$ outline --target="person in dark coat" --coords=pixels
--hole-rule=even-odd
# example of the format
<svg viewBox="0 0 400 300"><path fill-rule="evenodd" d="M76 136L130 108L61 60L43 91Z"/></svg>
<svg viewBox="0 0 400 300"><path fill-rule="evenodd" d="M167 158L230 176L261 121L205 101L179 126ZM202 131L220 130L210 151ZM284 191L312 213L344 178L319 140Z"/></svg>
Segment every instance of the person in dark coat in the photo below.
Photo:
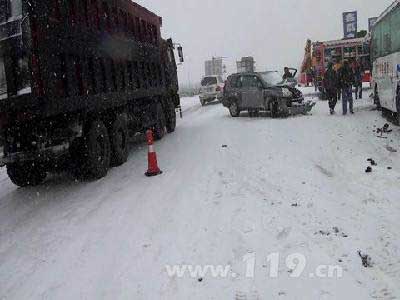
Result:
<svg viewBox="0 0 400 300"><path fill-rule="evenodd" d="M335 108L337 103L337 99L338 81L337 74L333 68L333 64L329 62L328 67L323 80L324 87L329 103L330 113L333 114L335 113Z"/></svg>
<svg viewBox="0 0 400 300"><path fill-rule="evenodd" d="M341 69L342 65L342 63L340 59L337 59L335 64L334 67L335 72L336 72L337 78L338 80L339 74L339 70ZM337 92L337 100L340 101L341 99L341 89L338 85ZM339 85L339 82L338 83Z"/></svg>
<svg viewBox="0 0 400 300"><path fill-rule="evenodd" d="M343 115L347 115L348 105L349 102L349 108L351 113L354 114L353 105L353 100L352 89L354 82L354 75L353 71L348 62L349 61L345 61L342 67L339 71L339 85L342 90L342 101Z"/></svg>
<svg viewBox="0 0 400 300"><path fill-rule="evenodd" d="M316 77L316 72L314 67L312 67L311 70L311 74L312 82L314 86L315 90L315 92L317 92L317 88Z"/></svg>
<svg viewBox="0 0 400 300"><path fill-rule="evenodd" d="M354 69L354 79L355 95L355 99L362 99L362 83L363 73L362 68L359 63L356 63Z"/></svg>
<svg viewBox="0 0 400 300"><path fill-rule="evenodd" d="M287 67L285 67L284 70L284 74L282 78L284 80L286 80L294 77L292 73L291 73L289 68Z"/></svg>

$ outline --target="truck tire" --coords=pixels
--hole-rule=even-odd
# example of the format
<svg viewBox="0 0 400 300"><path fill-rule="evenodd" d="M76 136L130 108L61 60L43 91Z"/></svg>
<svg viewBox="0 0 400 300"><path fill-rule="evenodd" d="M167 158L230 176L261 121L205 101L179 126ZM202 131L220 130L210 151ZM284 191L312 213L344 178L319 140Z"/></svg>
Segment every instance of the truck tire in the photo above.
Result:
<svg viewBox="0 0 400 300"><path fill-rule="evenodd" d="M166 127L167 123L166 118L162 105L159 103L157 104L156 113L156 123L154 127L154 138L157 140L161 140L165 135L166 131Z"/></svg>
<svg viewBox="0 0 400 300"><path fill-rule="evenodd" d="M123 164L127 161L129 153L129 133L126 118L118 116L112 124L112 126L109 131L111 146L112 155L111 156L111 166L119 166Z"/></svg>
<svg viewBox="0 0 400 300"><path fill-rule="evenodd" d="M240 113L240 110L236 100L232 100L234 101L231 101L229 108L230 115L233 117L239 117Z"/></svg>
<svg viewBox="0 0 400 300"><path fill-rule="evenodd" d="M111 148L109 136L108 131L106 127L102 121L98 120L94 120L91 124L89 129L84 138L83 143L81 162L79 173L81 179L99 179L106 176L110 166L110 158Z"/></svg>
<svg viewBox="0 0 400 300"><path fill-rule="evenodd" d="M168 102L168 118L166 126L167 128L167 132L170 133L174 132L176 128L176 123L177 119L176 115L175 106L172 102Z"/></svg>
<svg viewBox="0 0 400 300"><path fill-rule="evenodd" d="M42 167L38 165L33 162L28 162L30 163L16 164L18 163L7 165L7 173L11 181L16 185L20 187L32 186L36 186L42 183L45 179L47 175L45 171Z"/></svg>

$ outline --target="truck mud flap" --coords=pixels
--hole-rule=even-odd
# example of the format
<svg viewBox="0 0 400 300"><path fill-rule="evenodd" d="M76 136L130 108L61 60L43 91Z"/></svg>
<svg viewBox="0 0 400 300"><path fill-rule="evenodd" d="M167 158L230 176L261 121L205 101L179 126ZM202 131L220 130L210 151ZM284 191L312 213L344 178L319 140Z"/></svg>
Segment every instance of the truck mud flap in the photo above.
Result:
<svg viewBox="0 0 400 300"><path fill-rule="evenodd" d="M293 115L297 115L301 114L305 115L310 112L311 112L312 108L316 105L316 103L311 101L306 102L306 103L298 105L293 105L292 107L288 108L289 110L289 114L293 116Z"/></svg>

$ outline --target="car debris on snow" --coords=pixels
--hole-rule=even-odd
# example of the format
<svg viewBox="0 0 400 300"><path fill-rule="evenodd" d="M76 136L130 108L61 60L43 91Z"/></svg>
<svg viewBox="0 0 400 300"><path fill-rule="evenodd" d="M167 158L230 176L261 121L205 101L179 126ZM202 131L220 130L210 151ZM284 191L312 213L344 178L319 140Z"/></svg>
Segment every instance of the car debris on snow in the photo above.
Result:
<svg viewBox="0 0 400 300"><path fill-rule="evenodd" d="M333 235L338 236L346 238L349 236L346 234L336 226L335 226L332 228L333 232L332 232L328 230L319 230L319 231L315 233L315 235L320 234L320 235L329 236L332 234L335 234Z"/></svg>
<svg viewBox="0 0 400 300"><path fill-rule="evenodd" d="M369 268L373 266L372 260L370 256L368 254L364 254L360 251L358 251L358 255L359 255L362 261L362 265L367 268Z"/></svg>
<svg viewBox="0 0 400 300"><path fill-rule="evenodd" d="M328 231L319 230L319 231L315 233L315 235L319 234L327 236L331 235L330 234L330 232Z"/></svg>
<svg viewBox="0 0 400 300"><path fill-rule="evenodd" d="M378 128L377 131L377 133L381 133L381 135L384 133L390 133L394 130L388 129L390 128L389 124L386 123L382 128Z"/></svg>
<svg viewBox="0 0 400 300"><path fill-rule="evenodd" d="M384 134L388 134L393 132L393 130L392 129L388 129L390 128L389 124L386 123L382 128L377 128L375 132L380 135L377 136L378 138L382 138L387 139L387 137L382 135Z"/></svg>

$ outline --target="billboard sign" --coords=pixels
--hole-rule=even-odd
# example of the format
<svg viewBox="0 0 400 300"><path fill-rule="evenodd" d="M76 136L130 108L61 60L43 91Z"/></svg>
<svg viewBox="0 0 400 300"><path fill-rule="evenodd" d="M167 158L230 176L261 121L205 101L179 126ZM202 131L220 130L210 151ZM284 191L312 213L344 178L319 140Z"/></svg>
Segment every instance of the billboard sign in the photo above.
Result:
<svg viewBox="0 0 400 300"><path fill-rule="evenodd" d="M369 18L368 20L368 24L369 32L371 32L378 18L376 17L372 17L374 18Z"/></svg>
<svg viewBox="0 0 400 300"><path fill-rule="evenodd" d="M357 34L358 26L357 11L352 11L354 12L347 12L343 13L343 20L344 34L344 38L356 38Z"/></svg>

